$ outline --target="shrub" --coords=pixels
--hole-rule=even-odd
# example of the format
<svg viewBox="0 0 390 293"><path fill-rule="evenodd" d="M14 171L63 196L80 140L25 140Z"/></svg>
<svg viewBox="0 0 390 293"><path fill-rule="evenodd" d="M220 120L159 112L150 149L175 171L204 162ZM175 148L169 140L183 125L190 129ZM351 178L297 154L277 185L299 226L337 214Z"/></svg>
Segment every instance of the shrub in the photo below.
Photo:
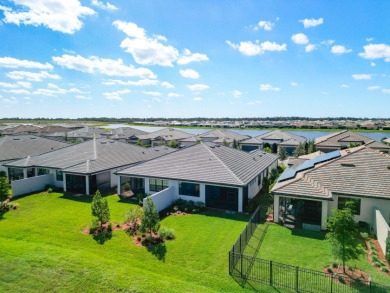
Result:
<svg viewBox="0 0 390 293"><path fill-rule="evenodd" d="M151 236L147 236L145 239L146 242L150 243L154 243L155 239Z"/></svg>
<svg viewBox="0 0 390 293"><path fill-rule="evenodd" d="M52 190L54 189L50 188L45 191L48 193L52 193L54 191Z"/></svg>
<svg viewBox="0 0 390 293"><path fill-rule="evenodd" d="M337 263L333 263L332 266L333 268L337 268L338 264L337 266Z"/></svg>
<svg viewBox="0 0 390 293"><path fill-rule="evenodd" d="M139 236L137 236L137 240L140 241L141 241L141 237Z"/></svg>
<svg viewBox="0 0 390 293"><path fill-rule="evenodd" d="M361 221L359 221L358 224L359 230L362 232L367 232L367 234L370 230L370 226L367 222Z"/></svg>
<svg viewBox="0 0 390 293"><path fill-rule="evenodd" d="M145 237L147 235L144 233L142 233L142 237Z"/></svg>
<svg viewBox="0 0 390 293"><path fill-rule="evenodd" d="M12 202L8 202L6 205L6 211L7 209L10 210L14 210L18 208L19 206L19 204L17 203Z"/></svg>
<svg viewBox="0 0 390 293"><path fill-rule="evenodd" d="M167 227L162 227L159 231L159 235L160 239L164 240L165 239L173 239L175 237L173 229L165 228Z"/></svg>
<svg viewBox="0 0 390 293"><path fill-rule="evenodd" d="M371 261L374 262L379 262L379 260L378 256L374 255L371 257Z"/></svg>
<svg viewBox="0 0 390 293"><path fill-rule="evenodd" d="M97 219L93 219L92 222L91 226L89 228L90 234L96 233L94 232L97 230L99 226L99 221Z"/></svg>
<svg viewBox="0 0 390 293"><path fill-rule="evenodd" d="M333 272L331 268L329 268L327 269L328 273L334 274L333 273Z"/></svg>
<svg viewBox="0 0 390 293"><path fill-rule="evenodd" d="M344 278L342 276L338 276L338 279L340 283L344 284L345 282Z"/></svg>
<svg viewBox="0 0 390 293"><path fill-rule="evenodd" d="M143 205L143 199L147 197L149 195L147 195L143 193L138 193L136 196L138 204L141 206Z"/></svg>
<svg viewBox="0 0 390 293"><path fill-rule="evenodd" d="M388 262L390 263L390 238L388 238L386 242L386 257Z"/></svg>
<svg viewBox="0 0 390 293"><path fill-rule="evenodd" d="M121 188L122 188L123 191L127 191L131 190L131 183L129 182L127 182L123 184Z"/></svg>
<svg viewBox="0 0 390 293"><path fill-rule="evenodd" d="M130 223L136 230L138 227L138 219L142 220L143 214L143 212L140 207L136 206L129 208L125 215L125 223Z"/></svg>
<svg viewBox="0 0 390 293"><path fill-rule="evenodd" d="M112 231L112 224L111 221L108 225L108 231Z"/></svg>
<svg viewBox="0 0 390 293"><path fill-rule="evenodd" d="M381 267L381 263L378 261L374 261L373 264L374 262L374 266L379 267Z"/></svg>
<svg viewBox="0 0 390 293"><path fill-rule="evenodd" d="M377 254L376 250L372 250L371 253L373 256L377 256Z"/></svg>
<svg viewBox="0 0 390 293"><path fill-rule="evenodd" d="M363 239L368 239L369 235L367 232L361 232L360 234Z"/></svg>
<svg viewBox="0 0 390 293"><path fill-rule="evenodd" d="M384 266L384 267L381 268L381 271L388 273L389 272L388 268Z"/></svg>

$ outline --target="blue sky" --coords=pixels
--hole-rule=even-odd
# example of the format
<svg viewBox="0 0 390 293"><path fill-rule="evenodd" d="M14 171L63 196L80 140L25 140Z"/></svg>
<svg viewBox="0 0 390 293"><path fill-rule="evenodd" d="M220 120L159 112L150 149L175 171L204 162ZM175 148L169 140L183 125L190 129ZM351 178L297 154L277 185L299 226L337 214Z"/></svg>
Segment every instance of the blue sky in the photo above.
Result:
<svg viewBox="0 0 390 293"><path fill-rule="evenodd" d="M63 117L67 118L88 117L225 117L304 116L314 117L343 116L366 117L390 117L390 17L390 2L384 1L157 1L43 0L0 1L0 117Z"/></svg>

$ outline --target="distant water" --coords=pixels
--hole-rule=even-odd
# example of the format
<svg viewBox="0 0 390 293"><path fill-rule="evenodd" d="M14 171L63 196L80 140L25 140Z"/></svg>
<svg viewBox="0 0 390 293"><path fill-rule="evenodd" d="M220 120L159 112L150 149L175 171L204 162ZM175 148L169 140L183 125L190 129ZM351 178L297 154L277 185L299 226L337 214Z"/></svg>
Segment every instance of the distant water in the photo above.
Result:
<svg viewBox="0 0 390 293"><path fill-rule="evenodd" d="M319 137L334 133L334 131L316 131L294 130L286 131L293 134L302 136L312 140ZM252 137L260 135L270 131L271 130L260 130L234 129L230 129L230 131L244 135L247 135ZM374 132L356 132L365 136L375 140L380 141L384 137L390 138L390 133ZM207 129L195 128L175 128L187 133L195 135L201 134L209 131L214 129L212 128ZM160 130L165 127L141 126L131 126L131 127L148 132L152 132ZM123 124L110 124L106 126L102 126L102 128L108 128L129 127L129 125Z"/></svg>

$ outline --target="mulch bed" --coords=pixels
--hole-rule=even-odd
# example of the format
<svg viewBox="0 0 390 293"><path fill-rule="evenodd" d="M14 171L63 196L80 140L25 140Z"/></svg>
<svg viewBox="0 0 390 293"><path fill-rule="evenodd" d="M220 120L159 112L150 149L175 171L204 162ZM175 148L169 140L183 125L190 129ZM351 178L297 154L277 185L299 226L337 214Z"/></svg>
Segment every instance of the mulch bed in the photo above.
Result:
<svg viewBox="0 0 390 293"><path fill-rule="evenodd" d="M114 231L119 230L127 230L131 228L131 225L125 224L120 225L119 227L114 223L112 223L112 230L110 231L108 229L108 223L104 224L103 225L103 230L104 231L100 232L96 230L94 233L90 233L90 229L89 226L85 226L83 233L89 235L96 235L105 233Z"/></svg>
<svg viewBox="0 0 390 293"><path fill-rule="evenodd" d="M371 239L370 239L365 240L365 241L367 249L367 259L370 264L378 271L387 276L390 277L390 268L389 263L388 263L380 245L378 241L379 240ZM385 262L385 266L388 268L389 272L383 272L380 267L376 267L372 261L371 260L372 255L370 245L369 247L369 242L371 241L374 243L375 249L377 253L379 260Z"/></svg>
<svg viewBox="0 0 390 293"><path fill-rule="evenodd" d="M152 235L154 239L154 241L153 243L149 242L142 242L142 240L151 235L149 233L145 233L145 237L141 237L141 240L138 240L137 237L136 232L133 237L134 239L134 243L139 246L144 246L146 247L155 245L160 244L168 240L166 239L160 239L159 234L157 233L153 233L152 231Z"/></svg>
<svg viewBox="0 0 390 293"><path fill-rule="evenodd" d="M369 282L370 280L370 276L366 273L360 270L356 269L350 270L350 266L346 268L346 273L344 273L342 265L335 267L334 269L331 265L323 269L323 272L328 274L327 275L331 277L329 269L333 272L331 273L334 277L334 281L340 284L352 286L359 285L362 283L357 282L356 279L358 279L361 281ZM345 283L341 282L338 278L338 276L346 277L342 279L344 279Z"/></svg>

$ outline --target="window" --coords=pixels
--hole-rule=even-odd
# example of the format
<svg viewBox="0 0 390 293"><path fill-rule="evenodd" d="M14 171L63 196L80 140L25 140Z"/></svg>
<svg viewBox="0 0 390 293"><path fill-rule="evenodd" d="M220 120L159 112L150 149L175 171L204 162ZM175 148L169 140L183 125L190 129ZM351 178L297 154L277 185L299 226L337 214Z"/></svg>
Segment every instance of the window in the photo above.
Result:
<svg viewBox="0 0 390 293"><path fill-rule="evenodd" d="M51 170L47 169L38 168L37 171L38 176L43 175L49 174L51 172L49 171Z"/></svg>
<svg viewBox="0 0 390 293"><path fill-rule="evenodd" d="M258 176L258 186L260 186L262 182L262 174L261 172Z"/></svg>
<svg viewBox="0 0 390 293"><path fill-rule="evenodd" d="M58 170L56 172L56 180L59 181L63 181L63 175L62 171Z"/></svg>
<svg viewBox="0 0 390 293"><path fill-rule="evenodd" d="M198 184L193 183L179 182L179 194L182 195L198 197L200 197L200 185Z"/></svg>
<svg viewBox="0 0 390 293"><path fill-rule="evenodd" d="M361 199L348 198L344 197L339 197L338 200L338 209L343 209L346 205L347 202L349 202L353 203L352 210L353 214L356 215L360 215L361 201Z"/></svg>
<svg viewBox="0 0 390 293"><path fill-rule="evenodd" d="M168 188L168 180L156 179L150 179L149 182L150 191L153 191L158 192L167 188Z"/></svg>

